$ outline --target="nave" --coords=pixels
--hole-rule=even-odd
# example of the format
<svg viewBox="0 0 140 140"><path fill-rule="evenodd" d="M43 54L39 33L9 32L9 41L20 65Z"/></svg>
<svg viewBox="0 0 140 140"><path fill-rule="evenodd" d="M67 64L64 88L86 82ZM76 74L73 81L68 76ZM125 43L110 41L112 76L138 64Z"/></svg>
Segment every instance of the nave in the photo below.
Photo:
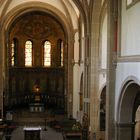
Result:
<svg viewBox="0 0 140 140"><path fill-rule="evenodd" d="M2 140L70 140L81 140L82 137L81 128L80 126L78 130L77 129L73 129L75 125L77 122L75 119L68 117L67 116L61 109L56 108L46 109L46 107L44 112L32 112L28 109L30 108L19 108L17 109L13 109L13 111L9 113L11 113L11 117L7 115L6 117L7 119L3 125L5 127L0 135L1 135ZM69 134L71 135L67 137L65 133ZM9 119L10 117L11 119L11 120ZM72 139L71 137L72 134Z"/></svg>
<svg viewBox="0 0 140 140"><path fill-rule="evenodd" d="M41 140L63 140L63 138L62 133L58 132L57 132L53 129L49 127L47 127L47 131L42 130L42 131L41 132ZM13 132L11 138L11 140L24 140L24 133L23 128L25 127L22 126L20 126L16 128ZM5 136L4 138L3 136L2 140L6 140ZM44 126L41 126L41 127L43 130Z"/></svg>
<svg viewBox="0 0 140 140"><path fill-rule="evenodd" d="M46 139L53 140L57 139L58 140L62 140L63 138L62 133L57 131L49 125L49 126L47 125L51 122L57 121L58 122L62 121L65 116L65 114L61 114L59 109L45 109L45 111L43 112L30 112L29 108L20 108L16 109L13 109L12 113L10 110L12 117L12 121L11 119L8 123L8 126L12 126L14 127L12 132L7 134L7 132L3 132L2 140L9 140L7 137L8 135L12 137L11 138L10 140L25 140L25 133L24 129L26 128L35 129L33 128L39 129L39 128L41 129L40 134L40 140L44 140ZM31 138L34 139L36 138Z"/></svg>

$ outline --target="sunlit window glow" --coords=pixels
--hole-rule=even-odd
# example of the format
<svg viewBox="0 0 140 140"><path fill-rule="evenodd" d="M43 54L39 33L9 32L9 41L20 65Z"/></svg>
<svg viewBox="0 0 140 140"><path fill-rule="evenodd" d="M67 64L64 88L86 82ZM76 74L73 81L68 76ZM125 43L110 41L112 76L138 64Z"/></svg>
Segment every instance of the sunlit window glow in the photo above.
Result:
<svg viewBox="0 0 140 140"><path fill-rule="evenodd" d="M63 60L64 62L63 53L63 42L61 42L61 66L63 66Z"/></svg>
<svg viewBox="0 0 140 140"><path fill-rule="evenodd" d="M49 41L45 41L44 46L44 66L50 66L51 64L51 43Z"/></svg>
<svg viewBox="0 0 140 140"><path fill-rule="evenodd" d="M32 66L32 42L30 41L26 41L25 46L25 66Z"/></svg>
<svg viewBox="0 0 140 140"><path fill-rule="evenodd" d="M13 39L11 46L11 65L14 66L15 64L15 43Z"/></svg>

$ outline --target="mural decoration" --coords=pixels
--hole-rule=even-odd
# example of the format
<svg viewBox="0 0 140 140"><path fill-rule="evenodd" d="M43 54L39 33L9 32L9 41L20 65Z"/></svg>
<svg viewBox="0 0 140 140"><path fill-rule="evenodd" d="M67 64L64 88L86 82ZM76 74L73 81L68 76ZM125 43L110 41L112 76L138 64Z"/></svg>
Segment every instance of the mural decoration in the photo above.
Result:
<svg viewBox="0 0 140 140"><path fill-rule="evenodd" d="M52 30L48 27L48 23L44 23L46 24L39 22L41 21L37 21L35 18L34 20L30 21L25 24L23 30L24 28L24 31L25 35L29 36L29 37L38 39L45 38L46 38L52 34Z"/></svg>

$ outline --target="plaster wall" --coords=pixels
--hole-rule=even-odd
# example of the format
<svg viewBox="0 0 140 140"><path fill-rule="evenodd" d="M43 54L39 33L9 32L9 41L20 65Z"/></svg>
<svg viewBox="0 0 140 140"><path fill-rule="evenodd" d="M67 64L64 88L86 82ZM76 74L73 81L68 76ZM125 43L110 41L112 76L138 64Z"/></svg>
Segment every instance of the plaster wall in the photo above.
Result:
<svg viewBox="0 0 140 140"><path fill-rule="evenodd" d="M121 34L121 56L127 56L136 55L140 55L140 38L139 40L140 36L140 30L139 26L140 20L139 16L140 12L140 2L137 3L129 8L126 7L126 1L122 0L122 11L121 16L122 14L121 23L121 31L122 29Z"/></svg>
<svg viewBox="0 0 140 140"><path fill-rule="evenodd" d="M103 22L102 29L102 38L101 49L102 47L101 52L101 67L102 69L106 69L107 67L107 14L106 14Z"/></svg>
<svg viewBox="0 0 140 140"><path fill-rule="evenodd" d="M140 77L140 62L134 62L130 63L126 62L128 63L119 63L117 64L116 75L116 83L115 87L116 85L115 92L115 121L116 119L117 111L117 107L119 100L119 96L120 98L121 91L124 85L128 80L128 79L131 80L136 80L138 83L139 85ZM137 79L135 78L136 76L137 78Z"/></svg>
<svg viewBox="0 0 140 140"><path fill-rule="evenodd" d="M139 29L140 18L138 18L140 13L140 2L137 3L130 7L127 7L126 5L126 1L122 0L121 6L122 4L121 19L121 27L120 52L121 56L133 56L140 55L140 42L139 38L140 34L140 27ZM132 78L136 79L137 76L137 81L140 81L140 62L121 62L117 64L116 73L116 78L115 97L115 119L116 121L116 116L117 108L121 91L124 85L127 81L129 78L129 80L133 80Z"/></svg>
<svg viewBox="0 0 140 140"><path fill-rule="evenodd" d="M99 91L101 91L105 85L106 83L106 74L105 73L101 73L100 75L99 73Z"/></svg>
<svg viewBox="0 0 140 140"><path fill-rule="evenodd" d="M105 14L105 16L103 20L103 23L101 29L101 53L100 51L101 55L100 53L101 57L100 55L101 59L100 57L101 61L101 65L100 63L101 66L100 66L103 71L99 74L99 90L100 92L105 85L106 83L106 76L107 62L107 14Z"/></svg>

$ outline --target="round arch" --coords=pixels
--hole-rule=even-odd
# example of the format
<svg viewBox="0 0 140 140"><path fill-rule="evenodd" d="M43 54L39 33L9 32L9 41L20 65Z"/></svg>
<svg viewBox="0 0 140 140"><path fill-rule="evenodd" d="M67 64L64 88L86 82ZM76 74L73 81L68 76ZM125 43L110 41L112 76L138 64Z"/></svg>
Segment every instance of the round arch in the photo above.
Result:
<svg viewBox="0 0 140 140"><path fill-rule="evenodd" d="M18 18L27 13L35 11L40 11L48 14L54 17L62 26L66 38L64 44L64 45L66 49L66 54L68 54L65 60L66 67L65 68L65 81L66 81L64 86L66 87L67 93L67 94L71 94L73 92L72 81L73 81L72 76L68 76L73 74L72 68L73 70L70 59L71 61L73 54L73 47L69 47L69 46L73 46L73 33L74 35L73 27L70 23L72 22L68 21L63 13L51 5L40 2L28 2L23 4L17 6L10 11L5 15L3 17L1 20L0 29L1 29L0 34L0 39L2 51L0 53L1 59L0 57L0 62L2 67L2 71L0 77L3 77L0 79L4 79L0 82L2 83L0 89L2 89L1 93L2 95L6 87L8 87L8 79L7 68L8 64L7 57L6 51L7 53L8 43L9 42L8 35L9 31L12 25ZM68 108L70 108L69 106ZM2 103L3 105L3 102Z"/></svg>
<svg viewBox="0 0 140 140"><path fill-rule="evenodd" d="M106 125L105 127L106 122L105 124L106 120L105 122L106 118L106 84L102 89L100 96L100 131L105 131L105 130Z"/></svg>
<svg viewBox="0 0 140 140"><path fill-rule="evenodd" d="M124 140L122 139L133 140L134 138L134 131L135 123L133 118L134 110L134 105L137 94L140 92L140 88L138 80L134 77L131 76L131 80L130 77L125 80L126 81L123 85L121 91L119 100L117 108L118 108L117 111L117 129L116 136L118 140Z"/></svg>

